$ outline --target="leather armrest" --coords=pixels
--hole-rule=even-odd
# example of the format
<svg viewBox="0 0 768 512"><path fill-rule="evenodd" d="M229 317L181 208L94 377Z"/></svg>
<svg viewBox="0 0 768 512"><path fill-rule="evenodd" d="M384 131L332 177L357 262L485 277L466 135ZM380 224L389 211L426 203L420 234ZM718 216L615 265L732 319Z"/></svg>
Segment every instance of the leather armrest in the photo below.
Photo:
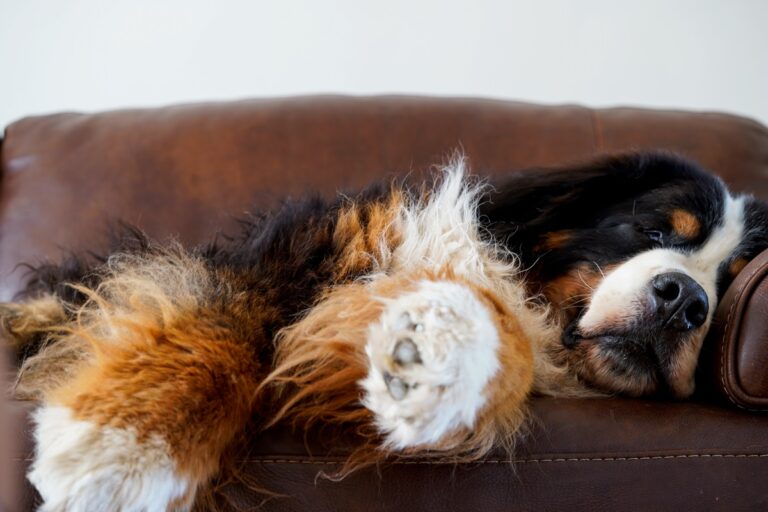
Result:
<svg viewBox="0 0 768 512"><path fill-rule="evenodd" d="M702 359L702 376L703 384L734 405L749 410L768 411L768 249L750 262L738 275L726 292L717 310Z"/></svg>

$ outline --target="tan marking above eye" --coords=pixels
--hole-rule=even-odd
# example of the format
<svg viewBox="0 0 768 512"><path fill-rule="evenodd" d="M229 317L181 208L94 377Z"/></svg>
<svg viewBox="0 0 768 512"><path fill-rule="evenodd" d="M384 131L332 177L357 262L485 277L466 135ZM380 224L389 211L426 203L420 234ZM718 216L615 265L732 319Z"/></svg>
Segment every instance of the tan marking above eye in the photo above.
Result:
<svg viewBox="0 0 768 512"><path fill-rule="evenodd" d="M701 230L701 223L698 218L688 211L681 209L674 209L670 216L670 223L674 231L680 236L687 239L692 239L697 237Z"/></svg>
<svg viewBox="0 0 768 512"><path fill-rule="evenodd" d="M747 265L748 261L745 257L738 257L731 262L729 266L729 270L730 274L734 277L738 275L743 269Z"/></svg>

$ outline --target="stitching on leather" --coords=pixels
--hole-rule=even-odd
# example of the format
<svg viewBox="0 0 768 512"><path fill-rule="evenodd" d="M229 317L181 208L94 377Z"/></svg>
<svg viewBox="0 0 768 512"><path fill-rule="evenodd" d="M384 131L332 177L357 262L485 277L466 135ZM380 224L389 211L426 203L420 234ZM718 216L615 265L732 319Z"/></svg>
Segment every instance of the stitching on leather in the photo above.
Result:
<svg viewBox="0 0 768 512"><path fill-rule="evenodd" d="M518 459L509 460L505 459L493 459L470 462L456 463L469 465L484 464L507 464L540 463L576 462L609 461L632 461L678 459L721 458L768 458L768 453L759 453L757 454L690 454L643 456L615 457L588 457L554 458ZM244 463L271 464L295 464L318 465L342 465L345 461L327 461L311 459L245 459L240 461ZM418 460L416 461L393 461L386 464L393 465L453 465L454 463L436 461ZM32 458L11 458L17 462L32 462Z"/></svg>
<svg viewBox="0 0 768 512"><path fill-rule="evenodd" d="M673 459L744 458L768 458L768 452L758 454L692 454L645 456L615 457L588 457L519 459L515 460L495 459L464 463L459 463L468 465L483 464L509 464L532 463L597 462L662 460ZM326 461L307 459L250 459L242 462L264 464L295 464L318 465L343 465L344 461ZM453 463L446 462L419 460L421 461L394 461L387 464L402 465L453 465Z"/></svg>
<svg viewBox="0 0 768 512"><path fill-rule="evenodd" d="M752 412L761 412L765 409L757 408L751 408L740 403L733 397L726 383L725 370L726 366L730 366L731 362L731 356L730 352L726 355L725 351L725 347L727 343L723 342L720 347L720 359L724 362L720 364L720 376L722 388L725 392L728 399L731 403L744 410ZM725 335L733 328L732 318L742 297L747 290L751 288L752 281L756 275L764 269L764 265L759 265L749 274L743 287L739 291L732 303L727 317L724 337L729 338ZM729 359L725 365L726 356Z"/></svg>

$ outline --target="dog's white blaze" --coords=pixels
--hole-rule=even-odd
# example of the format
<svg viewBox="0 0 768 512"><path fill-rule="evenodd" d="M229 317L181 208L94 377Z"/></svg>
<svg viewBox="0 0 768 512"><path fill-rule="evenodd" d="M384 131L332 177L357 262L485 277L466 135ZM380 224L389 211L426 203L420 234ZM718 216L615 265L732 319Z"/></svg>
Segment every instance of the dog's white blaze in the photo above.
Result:
<svg viewBox="0 0 768 512"><path fill-rule="evenodd" d="M422 281L416 290L388 301L379 322L370 326L366 351L370 363L368 376L360 383L365 392L364 405L375 414L375 421L385 437L385 444L391 448L402 449L436 443L444 436L461 427L473 428L478 413L488 400L484 389L500 368L497 352L500 342L498 333L487 309L467 287L451 282ZM421 363L404 368L393 369L391 361L396 344L402 336L401 323L404 312L421 324L423 331L412 335L420 353ZM403 399L397 400L389 393L383 374L388 369L412 386Z"/></svg>
<svg viewBox="0 0 768 512"><path fill-rule="evenodd" d="M669 249L654 249L640 254L620 265L606 276L594 292L589 305L578 326L584 334L597 333L603 328L610 325L623 325L635 316L640 302L650 281L657 275L668 272L680 272L686 274L697 281L707 293L710 305L707 321L701 330L705 331L717 302L716 284L718 268L733 252L742 240L744 232L744 201L742 197L734 198L725 192L723 222L711 234L702 247L689 254Z"/></svg>
<svg viewBox="0 0 768 512"><path fill-rule="evenodd" d="M38 509L42 512L118 511L125 512L165 512L169 504L189 494L190 483L176 473L174 463L163 440L155 436L142 443L138 442L135 432L125 429L98 426L90 422L73 419L71 409L60 406L42 406L34 414L35 424L36 456L28 477L38 490L45 503Z"/></svg>
<svg viewBox="0 0 768 512"><path fill-rule="evenodd" d="M718 266L729 257L741 242L744 236L744 197L733 198L726 192L723 224L714 231L704 245L690 256L692 266L704 273L716 275Z"/></svg>

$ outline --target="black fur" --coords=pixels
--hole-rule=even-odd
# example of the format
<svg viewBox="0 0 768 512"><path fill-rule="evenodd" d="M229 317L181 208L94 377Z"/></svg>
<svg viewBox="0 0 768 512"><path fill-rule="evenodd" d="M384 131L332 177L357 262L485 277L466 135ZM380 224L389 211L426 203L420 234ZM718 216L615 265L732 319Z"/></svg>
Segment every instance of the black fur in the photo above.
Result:
<svg viewBox="0 0 768 512"><path fill-rule="evenodd" d="M583 262L593 262L602 266L623 261L640 252L659 246L689 249L701 244L721 218L723 209L723 186L721 181L689 161L661 153L640 153L607 158L578 167L517 173L509 177L482 207L481 213L488 219L491 231L522 259L524 268L532 269L531 276L539 283L546 282ZM693 241L675 236L669 224L669 214L675 207L696 213L702 224L701 233ZM536 249L546 234L569 230L569 239L560 249L543 252ZM661 241L655 240L656 233L662 233Z"/></svg>

